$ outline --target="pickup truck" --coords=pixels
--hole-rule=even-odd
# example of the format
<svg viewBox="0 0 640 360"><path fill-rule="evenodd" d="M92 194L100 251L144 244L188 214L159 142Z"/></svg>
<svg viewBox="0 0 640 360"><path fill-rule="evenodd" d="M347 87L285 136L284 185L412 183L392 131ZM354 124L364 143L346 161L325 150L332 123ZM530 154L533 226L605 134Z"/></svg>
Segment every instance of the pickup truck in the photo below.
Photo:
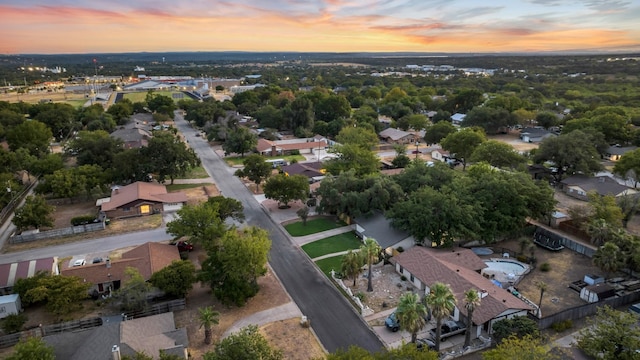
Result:
<svg viewBox="0 0 640 360"><path fill-rule="evenodd" d="M466 326L463 322L450 320L442 322L441 328L440 341L444 341L447 338L458 334L462 334L466 332ZM430 334L435 341L436 338L436 328L430 330Z"/></svg>

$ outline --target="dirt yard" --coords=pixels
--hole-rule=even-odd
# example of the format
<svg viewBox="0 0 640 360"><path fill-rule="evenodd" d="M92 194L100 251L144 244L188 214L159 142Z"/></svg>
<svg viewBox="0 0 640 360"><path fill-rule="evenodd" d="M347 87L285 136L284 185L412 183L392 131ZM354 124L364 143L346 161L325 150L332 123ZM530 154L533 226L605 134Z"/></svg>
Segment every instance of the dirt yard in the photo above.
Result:
<svg viewBox="0 0 640 360"><path fill-rule="evenodd" d="M345 285L352 289L353 294L361 294L364 298L362 303L368 306L376 313L392 308L397 306L400 297L404 292L413 290L415 288L407 281L402 281L399 274L396 272L391 264L374 266L372 270L372 283L374 291L367 292L368 280L366 277L367 271L366 269L357 279L355 288L353 285L353 279L343 279Z"/></svg>

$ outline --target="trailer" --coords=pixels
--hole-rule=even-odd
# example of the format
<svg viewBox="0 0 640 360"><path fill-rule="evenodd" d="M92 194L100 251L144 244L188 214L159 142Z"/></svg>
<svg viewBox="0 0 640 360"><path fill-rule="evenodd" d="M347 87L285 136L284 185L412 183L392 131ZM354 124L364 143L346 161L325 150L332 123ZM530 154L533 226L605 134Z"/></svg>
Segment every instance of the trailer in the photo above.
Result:
<svg viewBox="0 0 640 360"><path fill-rule="evenodd" d="M14 294L10 295L0 296L0 319L1 319L13 314L17 314L22 311L21 303L20 298L18 294Z"/></svg>

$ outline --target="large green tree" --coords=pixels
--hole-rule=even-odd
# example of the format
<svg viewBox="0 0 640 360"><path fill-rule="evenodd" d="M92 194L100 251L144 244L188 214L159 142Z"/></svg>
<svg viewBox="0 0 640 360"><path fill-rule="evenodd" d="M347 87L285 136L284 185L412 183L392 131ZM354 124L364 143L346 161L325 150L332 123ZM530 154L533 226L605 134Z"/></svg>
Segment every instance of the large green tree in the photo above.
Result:
<svg viewBox="0 0 640 360"><path fill-rule="evenodd" d="M629 312L615 310L608 306L599 307L596 317L588 321L589 325L581 331L578 340L578 347L582 349L586 354L595 358L606 360L630 360L638 358L637 349L640 349L640 329L637 325L638 319L636 315Z"/></svg>
<svg viewBox="0 0 640 360"><path fill-rule="evenodd" d="M462 126L469 127L476 126L484 129L487 134L495 134L501 132L506 132L509 127L517 124L517 118L505 109L488 107L476 107L467 113L462 123Z"/></svg>
<svg viewBox="0 0 640 360"><path fill-rule="evenodd" d="M169 265L151 275L150 282L151 284L163 291L168 295L181 298L185 297L192 288L194 283L196 282L196 270L194 265L191 261L185 260L178 261L174 261Z"/></svg>
<svg viewBox="0 0 640 360"><path fill-rule="evenodd" d="M441 140L445 138L450 134L457 132L456 127L452 125L450 121L440 121L426 128L424 139L427 144L435 144L440 143Z"/></svg>
<svg viewBox="0 0 640 360"><path fill-rule="evenodd" d="M125 270L125 277L122 281L122 286L118 289L114 298L120 301L121 307L126 311L139 311L144 309L147 305L147 296L151 288L151 284L147 282L136 268L132 267L127 267Z"/></svg>
<svg viewBox="0 0 640 360"><path fill-rule="evenodd" d="M78 165L93 164L99 165L104 169L111 169L114 163L114 158L118 152L123 151L123 144L121 140L109 136L109 133L103 130L89 131L79 131L77 135L70 143L68 148L77 154L76 157Z"/></svg>
<svg viewBox="0 0 640 360"><path fill-rule="evenodd" d="M15 214L12 221L19 231L27 229L31 227L38 229L42 227L52 227L54 224L54 219L52 215L55 208L47 203L45 197L38 195L34 196L30 195L25 200L24 205L16 210Z"/></svg>
<svg viewBox="0 0 640 360"><path fill-rule="evenodd" d="M77 311L83 308L82 301L89 297L88 290L92 285L79 277L71 276L53 276L43 276L39 278L36 285L28 290L24 295L23 302L27 304L36 303L44 303L47 311L57 316L66 315Z"/></svg>
<svg viewBox="0 0 640 360"><path fill-rule="evenodd" d="M427 305L430 310L432 315L436 320L436 330L435 346L436 351L440 351L441 330L442 321L448 317L453 311L456 305L456 299L450 286L444 283L436 282L429 287L429 292L425 299Z"/></svg>
<svg viewBox="0 0 640 360"><path fill-rule="evenodd" d="M238 127L228 135L222 146L226 156L232 153L241 154L241 157L244 157L244 154L249 152L254 149L257 144L258 140L256 135L250 132L248 128L244 127Z"/></svg>
<svg viewBox="0 0 640 360"><path fill-rule="evenodd" d="M472 162L479 162L484 161L497 168L507 168L514 169L526 163L526 158L518 153L511 145L497 140L488 140L477 147L472 154L470 160Z"/></svg>
<svg viewBox="0 0 640 360"><path fill-rule="evenodd" d="M624 262L623 254L618 246L613 242L606 242L603 246L599 247L592 259L594 265L598 266L601 270L605 272L607 278L610 278L612 273L614 273L620 269Z"/></svg>
<svg viewBox="0 0 640 360"><path fill-rule="evenodd" d="M223 235L227 228L220 216L220 210L219 206L206 202L201 204L184 206L177 212L178 217L167 224L167 232L173 236L175 240L179 239L183 237L188 237L191 241L203 244L207 247L215 246L219 238Z"/></svg>
<svg viewBox="0 0 640 360"><path fill-rule="evenodd" d="M592 138L583 131L578 130L555 137L550 137L542 141L534 156L534 162L541 164L545 162L551 162L557 171L557 180L559 181L563 178L565 174L570 175L579 174L591 175L602 169L600 161L600 156L595 146Z"/></svg>
<svg viewBox="0 0 640 360"><path fill-rule="evenodd" d="M34 120L30 121L26 121L8 130L6 134L6 139L9 146L10 150L15 151L20 148L24 148L28 150L31 155L38 157L43 156L50 152L49 145L53 138L51 129L41 122Z"/></svg>
<svg viewBox="0 0 640 360"><path fill-rule="evenodd" d="M472 155L476 148L481 144L486 141L486 136L483 130L478 128L464 128L459 131L450 134L441 141L442 148L450 152L451 155L462 162L464 170Z"/></svg>
<svg viewBox="0 0 640 360"><path fill-rule="evenodd" d="M144 147L141 152L148 164L150 171L158 176L158 181L162 183L168 177L172 185L175 178L186 174L188 170L200 165L200 160L192 149L187 147L186 145L180 138L169 132L160 132L150 139L147 147Z"/></svg>
<svg viewBox="0 0 640 360"><path fill-rule="evenodd" d="M208 258L202 263L202 268L199 274L199 280L208 283L213 290L215 296L224 303L240 306L257 293L259 289L257 281L259 277L265 274L267 270L266 266L271 243L267 231L254 227L250 227L239 230L231 227L221 238L217 246L209 247L207 251Z"/></svg>
<svg viewBox="0 0 640 360"><path fill-rule="evenodd" d="M411 342L415 343L417 338L417 334L426 324L426 318L428 314L427 308L421 301L418 294L412 292L408 292L400 295L398 306L395 313L401 329L411 333Z"/></svg>
<svg viewBox="0 0 640 360"><path fill-rule="evenodd" d="M264 193L266 198L278 201L279 206L283 206L288 207L289 202L297 200L302 200L307 199L309 192L309 181L307 177L303 175L295 175L289 176L285 174L279 174L268 178L264 186Z"/></svg>
<svg viewBox="0 0 640 360"><path fill-rule="evenodd" d="M252 154L243 159L244 168L238 169L234 174L239 177L246 178L256 184L256 189L258 190L261 183L270 176L273 170L272 165L266 161L265 157L259 154Z"/></svg>
<svg viewBox="0 0 640 360"><path fill-rule="evenodd" d="M282 360L283 356L281 351L271 347L268 342L260 332L256 325L249 325L238 332L225 338L216 345L214 351L205 353L203 357L204 360L253 360L257 359L266 360Z"/></svg>
<svg viewBox="0 0 640 360"><path fill-rule="evenodd" d="M555 360L560 358L550 352L550 347L540 339L529 336L525 336L524 338L519 338L516 336L512 336L506 339L505 339L495 348L487 351L482 354L482 360L510 360L514 359L523 360Z"/></svg>

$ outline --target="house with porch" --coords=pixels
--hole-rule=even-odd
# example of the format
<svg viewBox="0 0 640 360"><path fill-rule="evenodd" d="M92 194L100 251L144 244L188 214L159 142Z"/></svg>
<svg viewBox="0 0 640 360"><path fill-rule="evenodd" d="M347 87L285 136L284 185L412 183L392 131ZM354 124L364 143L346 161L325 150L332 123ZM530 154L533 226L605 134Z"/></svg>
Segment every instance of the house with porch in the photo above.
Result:
<svg viewBox="0 0 640 360"><path fill-rule="evenodd" d="M321 138L316 137L312 138L301 138L273 141L267 140L259 137L256 147L256 152L264 156L278 156L291 154L297 151L299 154L312 154L318 150L325 150L328 146L328 140Z"/></svg>
<svg viewBox="0 0 640 360"><path fill-rule="evenodd" d="M634 195L638 193L635 189L626 186L619 183L615 180L608 176L603 176L589 177L582 175L574 175L560 181L559 185L559 189L569 196L573 197L577 199L587 201L588 199L588 193L593 191L602 196L611 195L609 196L620 197L630 195Z"/></svg>
<svg viewBox="0 0 640 360"><path fill-rule="evenodd" d="M379 134L380 138L388 143L393 144L413 144L421 139L415 133L409 132L394 128L389 128L382 130Z"/></svg>
<svg viewBox="0 0 640 360"><path fill-rule="evenodd" d="M183 192L167 192L165 185L156 183L142 182L137 182L121 187L114 187L110 197L98 199L95 205L100 207L100 212L107 217L113 219L148 215L179 210L187 201L187 195Z"/></svg>
<svg viewBox="0 0 640 360"><path fill-rule="evenodd" d="M463 318L467 321L467 312L464 305L464 293L469 290L476 290L479 294L482 301L473 314L473 333L476 338L483 330L491 335L493 324L498 321L519 316L526 316L528 312L533 310L533 307L511 293L495 284L489 279L480 274L481 270L487 266L480 258L469 249L457 248L453 250L441 250L415 246L395 256L390 260L399 274L406 277L421 294L428 294L430 286L437 282L449 284L457 301L457 305L452 314L454 320L459 321Z"/></svg>
<svg viewBox="0 0 640 360"><path fill-rule="evenodd" d="M180 256L177 246L151 242L147 242L132 249L122 254L121 258L116 260L107 259L105 263L90 264L66 268L61 271L61 275L66 276L75 276L94 285L89 289L89 293L95 296L101 295L108 296L114 291L119 289L123 282L127 280L127 276L125 272L128 267L136 268L145 281L150 280L152 274L160 270L169 265L174 261L180 261Z"/></svg>
<svg viewBox="0 0 640 360"><path fill-rule="evenodd" d="M613 145L615 146L610 146L606 151L604 155L604 158L611 161L618 161L623 155L627 153L635 150L639 148L635 146L630 146L624 147L617 145Z"/></svg>

